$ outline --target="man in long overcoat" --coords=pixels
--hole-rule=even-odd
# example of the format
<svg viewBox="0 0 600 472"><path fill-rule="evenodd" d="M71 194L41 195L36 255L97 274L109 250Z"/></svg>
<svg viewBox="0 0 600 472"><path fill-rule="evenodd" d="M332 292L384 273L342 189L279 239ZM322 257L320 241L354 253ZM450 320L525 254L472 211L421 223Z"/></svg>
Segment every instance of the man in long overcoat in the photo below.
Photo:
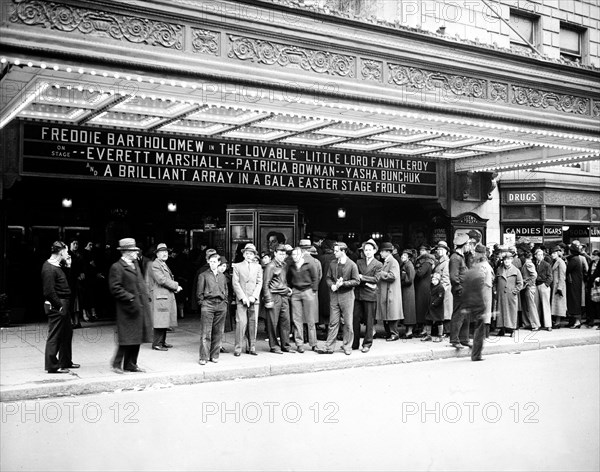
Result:
<svg viewBox="0 0 600 472"><path fill-rule="evenodd" d="M502 262L496 272L497 304L498 311L497 320L497 326L499 330L498 336L504 336L508 331L512 337L512 332L517 328L518 304L519 294L523 287L523 280L521 271L513 265L513 254L508 252L502 256Z"/></svg>
<svg viewBox="0 0 600 472"><path fill-rule="evenodd" d="M116 324L118 348L112 363L113 370L118 373L125 371L134 372L145 372L137 364L140 345L146 342L151 342L152 336L152 325L150 311L150 296L140 268L137 262L137 255L140 250L133 238L125 238L120 240L118 249L122 254L120 259L111 266L108 280L109 290L116 302Z"/></svg>
<svg viewBox="0 0 600 472"><path fill-rule="evenodd" d="M581 325L582 309L582 288L584 283L583 278L583 267L580 255L579 247L572 243L569 249L570 254L567 258L566 276L567 298L567 311L572 325L571 328L578 329Z"/></svg>
<svg viewBox="0 0 600 472"><path fill-rule="evenodd" d="M383 260L383 266L380 272L378 287L378 302L376 315L376 319L384 321L384 326L386 333L386 341L395 341L399 339L398 328L398 321L404 318L402 307L402 297L399 264L392 254L394 248L392 243L384 242L381 247L380 254Z"/></svg>
<svg viewBox="0 0 600 472"><path fill-rule="evenodd" d="M149 290L154 333L152 346L153 350L165 351L173 345L166 343L166 337L167 329L177 325L177 305L175 294L180 292L183 288L174 279L172 272L166 262L169 256L168 249L165 243L159 243L155 251L156 253L156 259L150 263L145 276L146 282Z"/></svg>

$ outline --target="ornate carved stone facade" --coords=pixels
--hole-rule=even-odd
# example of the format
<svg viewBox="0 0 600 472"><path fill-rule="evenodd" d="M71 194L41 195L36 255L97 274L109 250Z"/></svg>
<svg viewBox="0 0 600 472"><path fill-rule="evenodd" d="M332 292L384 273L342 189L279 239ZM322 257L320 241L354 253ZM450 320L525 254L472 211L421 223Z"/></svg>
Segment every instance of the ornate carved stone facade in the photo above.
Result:
<svg viewBox="0 0 600 472"><path fill-rule="evenodd" d="M192 34L192 47L194 52L198 53L209 54L218 56L220 53L221 36L220 32L201 29L191 28Z"/></svg>
<svg viewBox="0 0 600 472"><path fill-rule="evenodd" d="M560 94L538 90L531 88L512 85L513 95L512 102L517 104L529 106L537 108L544 108L553 107L557 110L563 112L581 114L586 115L590 113L590 100L581 97L577 97L572 95Z"/></svg>
<svg viewBox="0 0 600 472"><path fill-rule="evenodd" d="M361 71L361 75L363 79L367 80L371 80L379 82L382 82L383 76L383 62L379 61L365 59L361 59L362 66Z"/></svg>
<svg viewBox="0 0 600 472"><path fill-rule="evenodd" d="M13 0L14 4L11 7L10 21L14 23L21 23L31 26L53 29L65 32L77 31L81 33L107 37L119 40L124 39L133 43L142 43L152 46L160 46L179 50L183 49L183 26L144 18L127 16L96 10L74 7L67 4L43 2L32 0Z"/></svg>
<svg viewBox="0 0 600 472"><path fill-rule="evenodd" d="M390 76L388 82L400 86L406 86L410 88L421 90L432 90L439 88L457 95L468 97L481 98L486 98L487 85L486 80L469 77L442 73L434 71L388 63Z"/></svg>
<svg viewBox="0 0 600 472"><path fill-rule="evenodd" d="M592 111L592 116L597 117L599 117L600 115L600 101L595 101L593 102Z"/></svg>
<svg viewBox="0 0 600 472"><path fill-rule="evenodd" d="M326 51L303 48L293 45L287 45L259 39L228 35L230 43L228 57L260 63L268 65L278 65L282 67L294 67L322 74L335 75L345 77L355 77L355 58L351 56L333 53Z"/></svg>
<svg viewBox="0 0 600 472"><path fill-rule="evenodd" d="M508 102L508 84L495 82L490 82L489 87L489 96L491 100L496 101Z"/></svg>

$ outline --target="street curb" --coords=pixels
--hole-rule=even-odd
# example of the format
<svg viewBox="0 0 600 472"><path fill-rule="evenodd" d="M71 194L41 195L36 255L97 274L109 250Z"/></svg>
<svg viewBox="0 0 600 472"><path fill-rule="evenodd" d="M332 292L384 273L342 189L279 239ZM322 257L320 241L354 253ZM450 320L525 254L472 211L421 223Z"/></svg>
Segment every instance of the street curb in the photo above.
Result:
<svg viewBox="0 0 600 472"><path fill-rule="evenodd" d="M341 352L331 355L331 359L312 363L296 362L282 364L270 363L264 365L227 368L218 371L209 369L196 372L185 371L164 373L116 374L114 378L85 380L81 379L67 383L25 384L4 389L0 393L0 402L8 402L85 395L130 390L135 391L168 388L172 386L283 375L388 365L458 358L470 358L469 348L457 351L452 349L434 351L423 347L417 351L385 355L372 352L365 355L355 350L351 356L344 356ZM527 351L576 346L600 344L600 336L578 338L549 340L537 340L518 342L513 345L496 345L491 342L484 344L484 356L499 354L515 354Z"/></svg>

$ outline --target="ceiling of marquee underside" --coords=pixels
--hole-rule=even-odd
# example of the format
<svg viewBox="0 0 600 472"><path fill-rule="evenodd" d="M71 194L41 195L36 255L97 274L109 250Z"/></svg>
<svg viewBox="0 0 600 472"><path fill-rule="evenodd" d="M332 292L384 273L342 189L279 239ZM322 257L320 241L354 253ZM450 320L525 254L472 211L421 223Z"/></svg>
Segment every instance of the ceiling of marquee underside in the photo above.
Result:
<svg viewBox="0 0 600 472"><path fill-rule="evenodd" d="M450 119L424 112L400 113L342 103L321 103L317 100L279 100L274 96L259 100L234 100L227 96L216 96L206 84L166 80L154 77L118 74L113 71L94 71L64 66L55 69L37 64L13 64L9 67L5 62L3 68L1 108L4 127L11 119L20 118L75 125L109 127L162 133L192 135L319 148L327 150L348 150L358 152L372 152L398 156L449 159L480 158L488 155L543 148L563 148L567 152L589 153L600 148L600 139L589 136L548 132L465 119Z"/></svg>

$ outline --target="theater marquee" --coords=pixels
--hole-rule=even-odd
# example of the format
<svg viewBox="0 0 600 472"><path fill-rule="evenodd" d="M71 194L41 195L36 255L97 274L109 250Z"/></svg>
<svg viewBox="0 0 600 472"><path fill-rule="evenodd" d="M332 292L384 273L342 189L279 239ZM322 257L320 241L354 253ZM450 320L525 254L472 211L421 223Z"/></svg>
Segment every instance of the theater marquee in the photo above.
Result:
<svg viewBox="0 0 600 472"><path fill-rule="evenodd" d="M115 181L175 183L193 185L224 186L349 194L433 198L437 197L436 161L353 152L341 152L252 143L130 131L75 127L23 122L22 126L21 161L21 174Z"/></svg>

